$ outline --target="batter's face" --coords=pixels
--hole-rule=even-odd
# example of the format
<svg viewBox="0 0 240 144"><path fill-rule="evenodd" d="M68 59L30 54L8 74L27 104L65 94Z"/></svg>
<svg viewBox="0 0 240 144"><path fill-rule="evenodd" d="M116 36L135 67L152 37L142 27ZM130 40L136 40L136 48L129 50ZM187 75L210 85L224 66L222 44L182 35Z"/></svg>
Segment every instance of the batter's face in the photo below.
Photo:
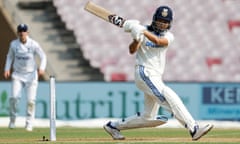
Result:
<svg viewBox="0 0 240 144"><path fill-rule="evenodd" d="M169 28L170 24L168 21L159 19L160 20L155 21L154 24L156 28L157 29L161 31L167 30Z"/></svg>
<svg viewBox="0 0 240 144"><path fill-rule="evenodd" d="M27 39L28 33L27 31L18 31L18 36L20 40L22 43L26 43Z"/></svg>

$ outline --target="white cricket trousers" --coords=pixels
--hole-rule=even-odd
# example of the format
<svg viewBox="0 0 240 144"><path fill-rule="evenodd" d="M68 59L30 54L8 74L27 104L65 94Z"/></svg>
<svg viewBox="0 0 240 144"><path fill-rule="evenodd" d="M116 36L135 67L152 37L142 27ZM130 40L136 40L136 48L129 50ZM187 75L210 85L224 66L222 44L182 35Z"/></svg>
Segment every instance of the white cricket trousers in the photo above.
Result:
<svg viewBox="0 0 240 144"><path fill-rule="evenodd" d="M23 106L18 107L18 104L22 95L22 91L27 97L27 102L26 115L27 113L26 120L26 125L28 124L32 125L33 121L35 117L35 104L37 88L38 84L38 80L34 80L26 82L23 81L19 79L14 79L13 77L12 84L12 96L11 96L9 101L10 105L10 121L14 123L16 119L17 113L17 109L22 107Z"/></svg>
<svg viewBox="0 0 240 144"><path fill-rule="evenodd" d="M161 75L151 75L151 71L146 69L142 66L137 65L135 71L135 82L138 88L144 92L144 110L142 114L140 115L141 119L148 120L153 119L157 116L160 105L161 106L173 114L174 117L185 127L191 131L193 131L196 124L196 122L186 108L183 103L179 96L170 88L165 85L162 81L162 79ZM119 122L115 124L120 130L128 127L127 124L130 124L139 119L137 116L133 116L130 118L126 118L126 122Z"/></svg>

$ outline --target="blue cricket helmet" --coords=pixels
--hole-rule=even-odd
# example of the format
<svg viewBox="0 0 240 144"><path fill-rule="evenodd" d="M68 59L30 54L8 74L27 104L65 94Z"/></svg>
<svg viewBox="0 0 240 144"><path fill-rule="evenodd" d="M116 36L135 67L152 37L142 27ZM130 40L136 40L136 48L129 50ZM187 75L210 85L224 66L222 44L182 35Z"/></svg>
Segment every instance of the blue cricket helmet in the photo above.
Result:
<svg viewBox="0 0 240 144"><path fill-rule="evenodd" d="M170 23L172 22L173 18L173 13L170 7L166 6L161 6L157 8L153 16L153 21L160 20L158 19L163 20L165 20L169 22Z"/></svg>
<svg viewBox="0 0 240 144"><path fill-rule="evenodd" d="M156 32L158 33L169 29L171 28L171 24L173 19L173 13L171 8L167 6L161 6L157 8L154 14L152 19L152 23L150 27ZM158 27L156 23L156 21L158 21L159 20L163 20L169 23L169 24L168 28L164 30L159 28Z"/></svg>

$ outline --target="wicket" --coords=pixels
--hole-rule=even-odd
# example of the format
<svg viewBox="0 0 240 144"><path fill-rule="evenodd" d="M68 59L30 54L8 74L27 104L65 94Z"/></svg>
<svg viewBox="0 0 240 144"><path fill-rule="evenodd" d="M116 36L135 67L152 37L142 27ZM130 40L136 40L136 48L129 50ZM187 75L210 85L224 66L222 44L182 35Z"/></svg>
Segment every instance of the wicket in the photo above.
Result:
<svg viewBox="0 0 240 144"><path fill-rule="evenodd" d="M54 76L50 76L50 141L56 141L56 107L55 103L56 105L56 100L55 85L55 78Z"/></svg>

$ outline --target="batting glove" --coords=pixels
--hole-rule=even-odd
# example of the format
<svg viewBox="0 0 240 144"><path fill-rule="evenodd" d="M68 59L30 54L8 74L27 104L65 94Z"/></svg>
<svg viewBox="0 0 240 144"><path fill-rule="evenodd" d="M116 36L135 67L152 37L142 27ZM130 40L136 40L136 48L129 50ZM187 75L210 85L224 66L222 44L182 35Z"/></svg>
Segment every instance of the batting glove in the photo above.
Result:
<svg viewBox="0 0 240 144"><path fill-rule="evenodd" d="M133 25L135 25L141 23L137 20L126 20L123 25L123 28L125 32L131 32L131 31L133 27Z"/></svg>
<svg viewBox="0 0 240 144"><path fill-rule="evenodd" d="M131 34L132 38L138 41L143 41L144 34L143 36L143 33L145 29L146 31L146 27L143 26L138 24L134 24L136 25L133 25L133 27L131 31Z"/></svg>

